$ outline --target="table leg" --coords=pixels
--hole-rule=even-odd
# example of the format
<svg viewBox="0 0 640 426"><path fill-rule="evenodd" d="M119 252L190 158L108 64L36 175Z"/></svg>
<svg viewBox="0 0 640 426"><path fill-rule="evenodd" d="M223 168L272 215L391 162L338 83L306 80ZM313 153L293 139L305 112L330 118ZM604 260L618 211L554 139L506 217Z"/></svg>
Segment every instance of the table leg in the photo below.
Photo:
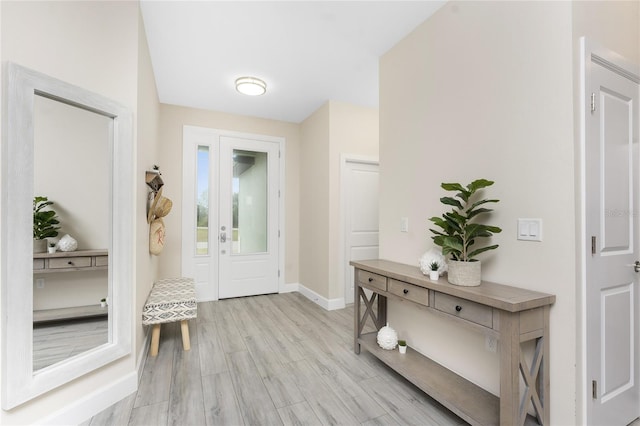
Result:
<svg viewBox="0 0 640 426"><path fill-rule="evenodd" d="M181 323L181 330L183 346L183 350L187 351L190 350L190 340L189 333L188 320L182 320Z"/></svg>
<svg viewBox="0 0 640 426"><path fill-rule="evenodd" d="M158 355L159 346L160 334L161 324L154 324L152 330L152 336L150 350L150 355L154 357Z"/></svg>

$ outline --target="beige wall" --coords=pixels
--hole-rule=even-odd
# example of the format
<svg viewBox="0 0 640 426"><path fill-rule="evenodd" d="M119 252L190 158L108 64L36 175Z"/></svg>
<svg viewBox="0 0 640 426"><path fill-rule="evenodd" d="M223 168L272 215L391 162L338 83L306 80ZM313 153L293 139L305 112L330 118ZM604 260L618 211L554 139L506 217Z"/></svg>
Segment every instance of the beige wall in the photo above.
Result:
<svg viewBox="0 0 640 426"><path fill-rule="evenodd" d="M299 234L300 248L300 283L309 289L323 296L328 298L329 268L329 218L327 213L330 198L329 191L329 168L330 112L329 103L326 103L300 124L302 142L300 152L300 185L302 189L300 196L300 230Z"/></svg>
<svg viewBox="0 0 640 426"><path fill-rule="evenodd" d="M494 240L501 248L483 256L483 279L556 294L558 300L551 310L551 424L575 424L575 357L576 339L575 272L572 260L576 248L575 239L573 114L571 2L449 2L432 17L382 57L380 73L380 142L381 182L380 223L380 257L416 265L419 256L431 246L428 217L442 214L440 183L446 181L468 183L477 177L496 180L488 194L501 200L490 220L504 229ZM484 350L484 336L454 326L426 312L390 303L389 322L419 350L496 394L499 388L497 355ZM521 217L537 217L543 220L544 242L516 241L516 220ZM402 216L409 217L409 233L399 233L399 223Z"/></svg>
<svg viewBox="0 0 640 426"><path fill-rule="evenodd" d="M1 58L3 62L11 61L100 94L124 105L135 112L138 106L138 49L139 11L137 2L63 2L11 2L3 1L0 5L1 21ZM98 390L116 383L125 376L135 372L135 352L94 372L47 393L10 411L0 411L0 424L31 424L61 410ZM143 214L137 210L128 213L136 217Z"/></svg>
<svg viewBox="0 0 640 426"><path fill-rule="evenodd" d="M149 226L146 221L146 211L148 188L145 181L145 171L152 169L153 165L159 162L160 148L158 128L159 124L160 108L142 17L139 15L139 24L138 91L137 136L136 175L136 206L138 210L136 216L136 273L135 326L134 333L135 339L136 358L139 362L141 354L144 350L144 340L148 329L141 324L142 310L153 283L159 277L158 272L160 260L149 253Z"/></svg>
<svg viewBox="0 0 640 426"><path fill-rule="evenodd" d="M341 213L340 163L342 154L377 159L379 152L379 131L378 110L335 101L330 101L330 142L329 165L329 185L330 189L329 210L329 268L328 299L344 298L344 271L341 267L343 254L341 244L341 234L342 230Z"/></svg>
<svg viewBox="0 0 640 426"><path fill-rule="evenodd" d="M343 154L374 158L378 158L378 114L377 109L366 108L340 102L330 101L301 123L302 145L300 160L302 193L300 206L301 216L300 238L301 244L300 273L302 285L329 300L344 298L344 281L341 271L342 255L341 251L340 184L340 161Z"/></svg>
<svg viewBox="0 0 640 426"><path fill-rule="evenodd" d="M298 269L299 243L298 239L299 219L299 194L300 190L299 169L300 132L298 124L196 109L163 104L160 108L160 122L159 129L160 155L158 164L161 168L165 185L162 193L173 201L174 207L169 215L164 218L167 231L165 247L159 258L159 275L163 277L179 276L181 269L181 228L182 224L180 207L182 202L182 134L184 125L191 125L217 129L281 137L285 138L285 158L286 162L285 179L285 230L285 283L296 283L298 279Z"/></svg>

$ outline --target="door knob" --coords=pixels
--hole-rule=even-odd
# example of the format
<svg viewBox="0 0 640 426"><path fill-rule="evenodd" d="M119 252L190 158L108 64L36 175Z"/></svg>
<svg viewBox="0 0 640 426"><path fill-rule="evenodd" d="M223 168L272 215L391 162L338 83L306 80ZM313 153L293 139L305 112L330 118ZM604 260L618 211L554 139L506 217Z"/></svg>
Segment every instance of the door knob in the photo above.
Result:
<svg viewBox="0 0 640 426"><path fill-rule="evenodd" d="M225 243L226 241L226 232L221 232L219 237L219 241L222 243Z"/></svg>
<svg viewBox="0 0 640 426"><path fill-rule="evenodd" d="M625 266L632 267L633 267L635 272L637 273L640 272L640 261L635 261L635 263L633 264L629 264Z"/></svg>

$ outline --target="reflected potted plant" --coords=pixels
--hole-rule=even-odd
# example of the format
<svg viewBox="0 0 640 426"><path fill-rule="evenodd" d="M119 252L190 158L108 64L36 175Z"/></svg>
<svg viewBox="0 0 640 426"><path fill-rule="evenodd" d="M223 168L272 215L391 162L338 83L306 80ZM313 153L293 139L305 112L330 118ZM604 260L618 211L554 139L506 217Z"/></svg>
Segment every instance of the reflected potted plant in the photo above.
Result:
<svg viewBox="0 0 640 426"><path fill-rule="evenodd" d="M465 187L458 183L442 183L441 187L447 191L454 191L455 195L440 198L441 203L452 207L451 211L445 213L440 217L433 217L429 219L441 230L429 229L434 235L432 239L436 245L442 247L442 252L444 256L451 255L448 264L448 281L452 284L464 286L476 286L481 284L481 262L475 257L486 251L496 249L498 244L478 247L479 238L490 238L493 234L501 232L501 228L476 222L479 216L492 212L492 209L485 207L490 203L498 203L498 199L478 199L477 192L482 189L491 186L495 182L485 179L479 179L472 182Z"/></svg>
<svg viewBox="0 0 640 426"><path fill-rule="evenodd" d="M34 240L33 249L33 253L43 253L47 251L47 242L46 238L52 238L58 236L59 222L56 212L49 207L55 203L53 201L49 201L47 197L39 196L35 196L33 202L33 236Z"/></svg>

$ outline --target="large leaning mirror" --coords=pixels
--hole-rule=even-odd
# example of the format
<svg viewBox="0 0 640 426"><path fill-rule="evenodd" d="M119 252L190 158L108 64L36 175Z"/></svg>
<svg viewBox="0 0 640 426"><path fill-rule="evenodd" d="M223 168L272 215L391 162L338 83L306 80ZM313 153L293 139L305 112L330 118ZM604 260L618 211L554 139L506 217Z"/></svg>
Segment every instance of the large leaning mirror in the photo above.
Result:
<svg viewBox="0 0 640 426"><path fill-rule="evenodd" d="M3 118L5 131L2 147L2 310L5 315L2 332L3 363L2 367L3 409L9 409L130 353L131 349L131 320L133 237L132 208L133 204L132 115L126 108L102 96L14 64L6 64L7 102ZM58 235L48 236L48 242L57 245L48 253L37 248L34 225L34 200L42 201L44 197L54 204L45 206L43 211L56 211Z"/></svg>

